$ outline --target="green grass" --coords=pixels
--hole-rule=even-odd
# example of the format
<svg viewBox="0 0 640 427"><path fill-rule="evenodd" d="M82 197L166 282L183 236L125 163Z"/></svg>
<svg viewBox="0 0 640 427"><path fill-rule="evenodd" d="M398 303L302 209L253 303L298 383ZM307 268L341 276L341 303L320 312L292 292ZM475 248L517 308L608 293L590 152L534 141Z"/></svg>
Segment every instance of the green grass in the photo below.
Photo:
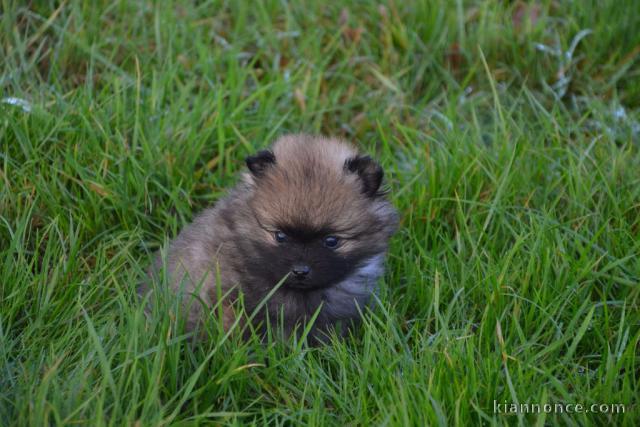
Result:
<svg viewBox="0 0 640 427"><path fill-rule="evenodd" d="M0 177L0 425L133 425L229 423L335 425L606 424L637 425L640 415L640 17L636 1L540 1L526 8L521 2L394 2L250 1L154 2L99 1L35 2L0 1ZM345 137L378 157L386 169L392 199L402 214L402 227L392 243L380 300L354 338L315 350L294 344L245 342L218 334L205 343L192 344L174 317L147 322L134 290L152 254L200 210L221 197L243 167L243 158L285 133L302 131ZM625 414L574 414L506 415L493 413L493 403L623 403ZM31 112L6 101L10 96L30 102Z"/></svg>

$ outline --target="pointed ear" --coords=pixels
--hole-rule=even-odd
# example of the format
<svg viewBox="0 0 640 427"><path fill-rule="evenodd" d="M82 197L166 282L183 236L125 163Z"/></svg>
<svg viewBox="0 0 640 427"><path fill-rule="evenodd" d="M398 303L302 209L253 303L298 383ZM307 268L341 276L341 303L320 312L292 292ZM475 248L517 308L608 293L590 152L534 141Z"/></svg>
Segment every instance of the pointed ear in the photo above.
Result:
<svg viewBox="0 0 640 427"><path fill-rule="evenodd" d="M384 174L383 169L369 156L356 156L346 160L344 166L346 171L350 173L357 173L362 184L362 192L369 197L374 197L380 194L379 190Z"/></svg>
<svg viewBox="0 0 640 427"><path fill-rule="evenodd" d="M247 157L245 161L248 168L254 176L258 177L262 176L267 169L271 166L277 162L274 155L272 151L266 150L262 150L252 156Z"/></svg>

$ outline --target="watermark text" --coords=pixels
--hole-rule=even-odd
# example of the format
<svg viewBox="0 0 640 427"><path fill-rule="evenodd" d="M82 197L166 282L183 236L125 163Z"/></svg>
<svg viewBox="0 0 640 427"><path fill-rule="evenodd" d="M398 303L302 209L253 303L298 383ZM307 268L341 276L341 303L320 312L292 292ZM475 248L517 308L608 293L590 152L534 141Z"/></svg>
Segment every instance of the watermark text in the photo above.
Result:
<svg viewBox="0 0 640 427"><path fill-rule="evenodd" d="M625 413L625 405L621 403L595 403L591 404L573 403L513 403L505 401L501 403L494 399L493 404L493 410L494 414L529 414L552 413L556 414L561 413L572 414L591 413L614 414L621 414Z"/></svg>

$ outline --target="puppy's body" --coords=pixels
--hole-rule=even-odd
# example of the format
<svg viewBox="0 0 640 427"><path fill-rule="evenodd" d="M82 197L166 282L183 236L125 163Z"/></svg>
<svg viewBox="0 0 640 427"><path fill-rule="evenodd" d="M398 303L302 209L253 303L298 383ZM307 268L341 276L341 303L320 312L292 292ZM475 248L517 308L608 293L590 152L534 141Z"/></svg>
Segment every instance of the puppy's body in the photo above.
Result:
<svg viewBox="0 0 640 427"><path fill-rule="evenodd" d="M188 327L193 328L202 318L207 307L214 307L220 293L230 295L223 303L226 327L235 320L228 304L242 293L247 311L252 312L283 278L288 275L286 280L267 301L264 312L257 316L256 321L264 321L267 316L272 323L281 315L285 333L289 334L295 326L310 318L322 306L311 333L313 337L339 323L349 323L358 318L359 310L369 303L383 269L384 257L389 239L397 225L397 212L379 190L382 178L382 169L367 156L359 156L351 146L337 140L301 135L282 137L273 145L273 152L265 151L247 159L249 170L237 186L213 207L205 210L171 242L167 252L166 273L172 290L187 296L195 293L206 305L184 299L189 308ZM152 268L152 276L156 276L163 266L159 254Z"/></svg>

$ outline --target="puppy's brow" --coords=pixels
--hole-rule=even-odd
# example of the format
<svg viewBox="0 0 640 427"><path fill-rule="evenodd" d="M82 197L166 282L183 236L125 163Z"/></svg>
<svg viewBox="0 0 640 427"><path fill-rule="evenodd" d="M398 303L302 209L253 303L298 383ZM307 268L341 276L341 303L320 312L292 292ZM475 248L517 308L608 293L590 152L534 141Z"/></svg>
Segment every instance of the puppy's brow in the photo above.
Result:
<svg viewBox="0 0 640 427"><path fill-rule="evenodd" d="M296 239L301 240L309 240L325 235L329 231L324 229L310 226L300 225L293 225L281 224L280 229L290 236Z"/></svg>

